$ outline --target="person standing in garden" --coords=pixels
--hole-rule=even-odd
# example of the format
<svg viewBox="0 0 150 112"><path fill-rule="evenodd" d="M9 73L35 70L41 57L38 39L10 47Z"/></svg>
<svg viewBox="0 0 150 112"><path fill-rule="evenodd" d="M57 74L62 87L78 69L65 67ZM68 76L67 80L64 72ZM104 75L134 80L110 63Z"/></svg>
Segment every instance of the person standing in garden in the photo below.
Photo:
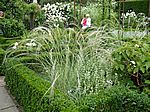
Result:
<svg viewBox="0 0 150 112"><path fill-rule="evenodd" d="M86 25L87 27L91 27L91 19L89 14L86 14L87 21Z"/></svg>
<svg viewBox="0 0 150 112"><path fill-rule="evenodd" d="M91 27L91 19L89 14L85 14L87 15L82 19L81 23L82 27L82 29L87 29L85 28Z"/></svg>
<svg viewBox="0 0 150 112"><path fill-rule="evenodd" d="M86 27L87 19L85 15L84 16L84 17L81 22L82 28L83 29L87 28Z"/></svg>

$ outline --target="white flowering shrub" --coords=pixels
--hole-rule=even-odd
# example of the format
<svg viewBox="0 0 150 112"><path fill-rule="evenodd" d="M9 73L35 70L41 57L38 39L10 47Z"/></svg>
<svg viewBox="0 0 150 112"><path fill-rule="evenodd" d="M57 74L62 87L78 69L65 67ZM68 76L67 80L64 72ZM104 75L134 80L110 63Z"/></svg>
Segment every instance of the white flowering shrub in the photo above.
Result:
<svg viewBox="0 0 150 112"><path fill-rule="evenodd" d="M134 11L130 10L129 9L126 13L122 13L121 18L122 22L124 22L124 28L145 28L147 24L146 20L145 22L146 17L144 13L140 13L136 14Z"/></svg>
<svg viewBox="0 0 150 112"><path fill-rule="evenodd" d="M52 23L50 24L54 27L62 27L63 25L67 25L68 23L71 19L72 12L71 3L67 3L65 4L61 3L49 4L49 3L43 6L45 7L41 8L45 11L45 15L47 19L46 20L47 23Z"/></svg>

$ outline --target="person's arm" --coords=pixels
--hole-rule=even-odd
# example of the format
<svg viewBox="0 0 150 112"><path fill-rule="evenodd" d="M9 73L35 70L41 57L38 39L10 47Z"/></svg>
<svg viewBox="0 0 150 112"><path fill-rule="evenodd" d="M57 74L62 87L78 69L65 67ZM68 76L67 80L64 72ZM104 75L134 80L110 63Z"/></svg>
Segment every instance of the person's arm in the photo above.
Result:
<svg viewBox="0 0 150 112"><path fill-rule="evenodd" d="M81 25L83 25L83 21L84 19L81 20Z"/></svg>
<svg viewBox="0 0 150 112"><path fill-rule="evenodd" d="M5 17L0 16L0 19Z"/></svg>

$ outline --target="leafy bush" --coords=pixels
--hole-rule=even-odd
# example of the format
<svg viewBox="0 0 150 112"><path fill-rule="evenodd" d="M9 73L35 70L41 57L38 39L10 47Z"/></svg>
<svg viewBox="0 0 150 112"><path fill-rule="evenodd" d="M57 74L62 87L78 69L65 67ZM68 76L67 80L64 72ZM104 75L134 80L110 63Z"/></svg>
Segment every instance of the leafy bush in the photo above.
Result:
<svg viewBox="0 0 150 112"><path fill-rule="evenodd" d="M126 42L126 44L116 50L113 54L114 59L116 64L118 64L115 67L116 70L120 70L122 73L127 72L128 74L132 74L140 71L143 73L147 73L149 68L150 68L150 57L149 59L150 53L150 48L149 41L148 37L145 37L145 38L141 40L142 39L138 40L134 39L132 41L128 42Z"/></svg>
<svg viewBox="0 0 150 112"><path fill-rule="evenodd" d="M7 37L14 37L18 36L23 35L23 34L25 31L25 27L23 23L21 22L23 21L19 21L14 19L3 19L1 20L0 21L0 27L2 31L4 36Z"/></svg>
<svg viewBox="0 0 150 112"><path fill-rule="evenodd" d="M1 0L0 3L1 6L0 9L1 10L4 12L5 16L5 18L10 18L19 20L22 19L25 13L26 9L24 2L21 0Z"/></svg>
<svg viewBox="0 0 150 112"><path fill-rule="evenodd" d="M82 98L81 98L80 102L81 100L79 107L80 105L80 111L83 112L129 112L146 112L150 111L150 100L147 95L143 94L139 94L130 90L123 86L115 86L113 87L100 92L97 94L92 94Z"/></svg>
<svg viewBox="0 0 150 112"><path fill-rule="evenodd" d="M115 51L114 51L112 55L114 59L114 66L115 72L119 74L121 78L121 80L127 78L127 80L130 76L136 86L140 87L144 85L144 83L146 80L150 80L149 73L150 75L150 50L149 37L145 37L141 39L137 38L135 38L131 40L130 41L125 43L122 47L119 48Z"/></svg>
<svg viewBox="0 0 150 112"><path fill-rule="evenodd" d="M2 10L3 11L6 19L4 19L4 20L0 22L0 26L5 26L3 25L6 24L7 27L3 27L6 28L6 29L3 30L6 30L7 29L7 33L6 31L2 32L6 34L3 35L14 37L12 36L18 36L22 35L22 31L21 30L24 29L30 29L32 27L40 25L44 22L45 18L45 17L41 10L39 5L34 3L28 4L21 0L4 0L0 1L0 6L1 4L0 10ZM8 24L5 23L9 23L7 22L11 21L10 22L10 26L14 23L16 24L16 28L15 26L13 27L15 28L9 27L8 29L8 25ZM12 28L13 31L8 31L9 28L10 30ZM1 27L0 27L0 29L4 29ZM17 28L22 29L20 30L17 29ZM30 24L34 23L33 24L33 25ZM10 20L8 20L9 18ZM16 33L15 31L16 30ZM11 34L13 35L10 35Z"/></svg>

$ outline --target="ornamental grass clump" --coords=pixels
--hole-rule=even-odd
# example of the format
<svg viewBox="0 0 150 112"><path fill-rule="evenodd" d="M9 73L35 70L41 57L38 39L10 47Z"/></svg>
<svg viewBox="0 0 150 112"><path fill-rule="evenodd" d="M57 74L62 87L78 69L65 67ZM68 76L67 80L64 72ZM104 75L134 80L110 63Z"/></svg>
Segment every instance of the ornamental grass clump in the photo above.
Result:
<svg viewBox="0 0 150 112"><path fill-rule="evenodd" d="M112 37L108 34L112 33L107 31L104 26L99 29L87 32L80 31L76 31L70 28L66 29L54 28L56 29L50 29L43 27L39 27L34 29L28 37L19 42L14 44L11 48L8 49L6 55L5 60L10 57L17 58L28 57L32 57L32 61L27 61L25 64L32 66L36 72L42 77L46 80L48 80L51 85L48 90L52 96L55 94L55 89L57 89L73 98L77 99L84 95L92 93L96 93L100 91L105 88L111 87L113 84L117 83L117 76L112 74L112 60L111 55L112 51L120 45L121 41L116 37Z"/></svg>

